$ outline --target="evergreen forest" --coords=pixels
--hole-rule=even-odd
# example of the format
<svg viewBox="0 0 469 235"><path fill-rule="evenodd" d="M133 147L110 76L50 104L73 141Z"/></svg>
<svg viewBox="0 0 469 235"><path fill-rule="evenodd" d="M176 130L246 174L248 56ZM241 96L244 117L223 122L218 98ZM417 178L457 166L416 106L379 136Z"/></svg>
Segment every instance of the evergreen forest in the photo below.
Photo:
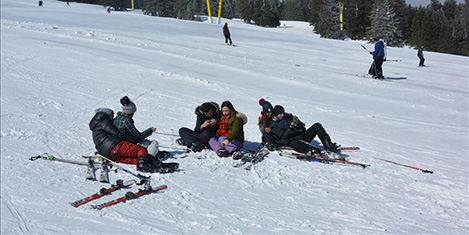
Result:
<svg viewBox="0 0 469 235"><path fill-rule="evenodd" d="M309 22L314 28L314 32L325 38L342 40L347 38L355 40L364 39L373 42L378 37L385 39L387 45L400 47L405 45L415 47L424 46L425 50L446 53L469 56L469 5L467 0L463 3L458 3L454 0L446 0L442 3L438 0L432 0L428 6L415 7L405 3L405 0L223 0L221 17L230 19L237 18L247 23L265 27L282 27L280 20L300 21ZM133 0L134 8L142 10L147 15L161 17L169 17L187 20L201 20L201 16L208 16L207 1L210 6L210 12L213 18L217 18L220 0ZM124 11L131 8L131 0L74 0L78 2L110 6L117 11Z"/></svg>

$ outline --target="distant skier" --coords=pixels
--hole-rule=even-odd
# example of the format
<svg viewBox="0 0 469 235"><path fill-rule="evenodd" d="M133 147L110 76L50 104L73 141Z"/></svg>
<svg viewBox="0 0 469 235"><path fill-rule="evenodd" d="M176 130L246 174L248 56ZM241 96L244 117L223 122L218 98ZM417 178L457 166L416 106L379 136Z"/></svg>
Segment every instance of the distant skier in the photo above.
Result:
<svg viewBox="0 0 469 235"><path fill-rule="evenodd" d="M420 67L425 66L424 63L425 62L423 50L424 50L424 47L422 46L420 46L418 50L418 51L417 55L420 60L419 65Z"/></svg>
<svg viewBox="0 0 469 235"><path fill-rule="evenodd" d="M382 38L378 37L376 38L375 39L376 43L375 44L374 51L369 53L373 55L373 60L374 60L373 64L374 72L375 73L373 77L379 79L384 79L384 77L382 67L383 63L386 59L386 46Z"/></svg>
<svg viewBox="0 0 469 235"><path fill-rule="evenodd" d="M275 138L275 147L282 146L288 146L292 147L297 151L303 153L311 154L315 152L315 149L308 144L317 136L318 136L325 150L334 152L338 150L339 145L331 141L330 137L320 123L316 123L307 129L305 128L305 124L299 120L299 118L289 113L285 113L284 107L276 105L273 110L273 116L271 126L271 131Z"/></svg>
<svg viewBox="0 0 469 235"><path fill-rule="evenodd" d="M107 13L111 13L111 7L109 7L106 9Z"/></svg>
<svg viewBox="0 0 469 235"><path fill-rule="evenodd" d="M177 139L178 144L187 146L193 150L191 151L197 152L202 151L204 148L209 146L208 142L210 138L214 137L218 129L221 114L219 106L216 102L207 102L195 108L195 113L197 116L196 120L196 124L194 130L185 127L179 128L179 134L181 138Z"/></svg>
<svg viewBox="0 0 469 235"><path fill-rule="evenodd" d="M41 0L38 2L39 7L42 7L43 5L43 1Z"/></svg>
<svg viewBox="0 0 469 235"><path fill-rule="evenodd" d="M225 37L225 42L227 45L229 40L229 45L232 45L232 41L230 36L230 32L228 27L228 23L225 23L224 27L223 28L223 33Z"/></svg>
<svg viewBox="0 0 469 235"><path fill-rule="evenodd" d="M67 6L69 6L69 1L67 1Z"/></svg>

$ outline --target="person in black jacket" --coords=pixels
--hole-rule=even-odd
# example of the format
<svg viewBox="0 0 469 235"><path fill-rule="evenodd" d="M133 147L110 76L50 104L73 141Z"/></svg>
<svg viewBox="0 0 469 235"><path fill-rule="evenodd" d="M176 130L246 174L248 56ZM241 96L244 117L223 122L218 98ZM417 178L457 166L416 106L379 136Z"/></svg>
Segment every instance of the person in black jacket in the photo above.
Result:
<svg viewBox="0 0 469 235"><path fill-rule="evenodd" d="M190 148L195 152L202 151L205 147L209 147L208 143L210 138L214 137L217 131L221 115L219 105L214 102L207 102L195 108L195 113L197 116L196 120L196 124L194 130L184 127L179 129L179 133L180 137L177 141L180 145L184 145Z"/></svg>
<svg viewBox="0 0 469 235"><path fill-rule="evenodd" d="M225 23L224 27L223 28L223 33L225 38L225 42L227 45L229 40L229 45L232 45L232 41L230 36L230 32L228 27L228 23Z"/></svg>
<svg viewBox="0 0 469 235"><path fill-rule="evenodd" d="M316 136L318 136L325 149L333 152L337 151L339 146L335 143L332 142L328 134L320 123L315 123L309 128L305 130L305 124L299 120L299 118L289 113L285 113L284 107L276 105L273 110L273 116L271 126L271 131L275 138L276 146L288 146L293 147L297 152L306 153L317 150L309 144Z"/></svg>
<svg viewBox="0 0 469 235"><path fill-rule="evenodd" d="M424 47L422 46L420 46L418 50L418 51L417 55L420 60L419 65L420 67L425 66L424 63L425 62L423 50L424 50Z"/></svg>
<svg viewBox="0 0 469 235"><path fill-rule="evenodd" d="M178 167L178 163L162 163L159 159L154 156L149 155L146 148L132 143L138 141L135 137L122 133L113 124L113 120L114 112L110 109L104 108L96 109L96 113L90 122L89 127L92 132L93 141L98 152L100 154L116 162L137 165L137 171L154 173L155 172L166 173L175 171Z"/></svg>

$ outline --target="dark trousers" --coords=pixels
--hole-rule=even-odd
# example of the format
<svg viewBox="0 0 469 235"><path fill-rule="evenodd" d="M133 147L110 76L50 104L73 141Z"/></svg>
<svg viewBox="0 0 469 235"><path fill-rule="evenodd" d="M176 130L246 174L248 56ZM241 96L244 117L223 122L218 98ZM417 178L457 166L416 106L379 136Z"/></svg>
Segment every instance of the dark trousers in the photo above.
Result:
<svg viewBox="0 0 469 235"><path fill-rule="evenodd" d="M276 145L274 146L289 146L293 148L298 152L305 153L315 148L309 144L317 135L324 146L331 142L329 136L323 127L320 123L315 123L303 133L303 134L292 139L279 139L275 137L277 136L271 135L264 135L266 138L266 142L270 141Z"/></svg>
<svg viewBox="0 0 469 235"><path fill-rule="evenodd" d="M419 61L419 66L424 66L424 62L425 60L423 56L419 56L420 62Z"/></svg>
<svg viewBox="0 0 469 235"><path fill-rule="evenodd" d="M372 63L368 72L368 74L372 75L373 76L377 75L376 74L375 69L375 64L373 60L373 63Z"/></svg>
<svg viewBox="0 0 469 235"><path fill-rule="evenodd" d="M384 61L383 62L383 57L380 56L376 56L374 59L375 68L375 72L377 77L380 78L384 77L383 74L382 65Z"/></svg>
<svg viewBox="0 0 469 235"><path fill-rule="evenodd" d="M229 44L232 45L232 41L230 36L226 35L225 36L225 43L228 43L229 40Z"/></svg>
<svg viewBox="0 0 469 235"><path fill-rule="evenodd" d="M214 137L216 133L212 133L207 131L202 131L201 133L197 133L197 134L192 130L184 127L179 129L179 134L182 139L187 147L191 147L192 142L198 142L208 147L209 147L208 143L210 138Z"/></svg>

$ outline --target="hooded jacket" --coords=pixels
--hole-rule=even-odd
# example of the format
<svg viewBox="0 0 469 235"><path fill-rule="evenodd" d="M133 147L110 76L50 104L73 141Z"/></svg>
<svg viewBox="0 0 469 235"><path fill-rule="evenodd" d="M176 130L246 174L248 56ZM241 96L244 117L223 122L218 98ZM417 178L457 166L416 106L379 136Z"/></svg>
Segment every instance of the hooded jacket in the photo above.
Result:
<svg viewBox="0 0 469 235"><path fill-rule="evenodd" d="M124 140L135 143L139 140L132 136L125 134L121 133L113 124L113 120L109 114L102 112L97 112L90 122L89 127L92 132L93 141L98 152L100 154L108 158L112 149L120 142Z"/></svg>
<svg viewBox="0 0 469 235"><path fill-rule="evenodd" d="M305 124L302 122L295 116L289 113L285 113L283 118L281 120L277 120L273 119L271 124L272 132L274 135L281 139L288 140L296 137L299 136L304 133L305 129ZM292 124L292 123L296 123L297 124Z"/></svg>
<svg viewBox="0 0 469 235"><path fill-rule="evenodd" d="M200 106L196 107L195 112L197 116L196 120L196 124L194 130L195 133L198 134L204 131L211 133L211 136L215 136L217 130L219 126L218 122L219 122L221 118L221 114L220 109L218 104L214 102L210 102L213 106L212 110L213 112L213 116L211 117L206 117L200 110ZM203 129L203 130L200 128L202 124L206 121L212 119L216 119L218 123L213 126L208 126Z"/></svg>

